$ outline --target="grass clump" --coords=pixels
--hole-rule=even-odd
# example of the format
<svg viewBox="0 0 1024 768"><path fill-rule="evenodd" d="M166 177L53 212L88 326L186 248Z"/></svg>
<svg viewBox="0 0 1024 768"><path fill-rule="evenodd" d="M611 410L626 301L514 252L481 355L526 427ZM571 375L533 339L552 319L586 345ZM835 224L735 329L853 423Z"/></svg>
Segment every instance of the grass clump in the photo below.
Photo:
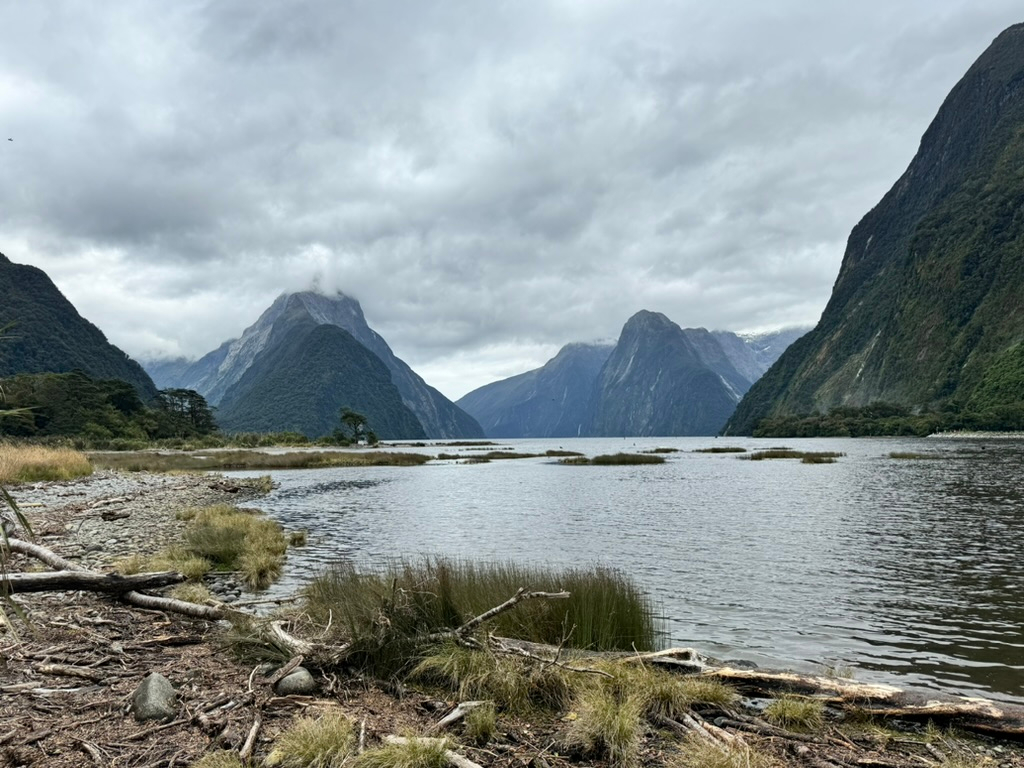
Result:
<svg viewBox="0 0 1024 768"><path fill-rule="evenodd" d="M299 719L276 739L274 746L266 761L266 765L284 768L339 768L349 762L354 750L356 738L352 723L341 713L326 713L317 718L305 717Z"/></svg>
<svg viewBox="0 0 1024 768"><path fill-rule="evenodd" d="M411 678L424 683L434 684L457 693L461 700L487 699L500 702L509 709L520 712L527 712L534 708L559 709L569 702L571 695L570 673L558 665L539 665L527 659L509 656L499 656L449 643L444 643L422 658L410 674Z"/></svg>
<svg viewBox="0 0 1024 768"><path fill-rule="evenodd" d="M656 447L656 448L648 450L643 451L642 453L649 454L666 454L677 453L681 449L666 447Z"/></svg>
<svg viewBox="0 0 1024 768"><path fill-rule="evenodd" d="M818 728L824 723L825 704L820 700L802 697L790 696L784 696L773 701L765 707L764 714L767 720L782 727L794 730L809 731Z"/></svg>
<svg viewBox="0 0 1024 768"><path fill-rule="evenodd" d="M217 504L198 511L185 534L186 547L190 554L207 559L222 570L240 570L245 583L252 589L264 589L280 575L287 543L279 524L253 511L240 509L226 504Z"/></svg>
<svg viewBox="0 0 1024 768"><path fill-rule="evenodd" d="M378 748L368 750L358 756L352 764L354 768L447 768L448 764L446 753L449 744L443 740L418 740L413 738L399 743L390 743Z"/></svg>
<svg viewBox="0 0 1024 768"><path fill-rule="evenodd" d="M910 452L903 452L895 451L888 454L889 458L893 459L908 460L921 460L942 458L940 454L934 453Z"/></svg>
<svg viewBox="0 0 1024 768"><path fill-rule="evenodd" d="M212 570L239 571L245 584L252 589L264 589L280 575L287 546L287 540L280 526L257 511L237 508L227 504L218 504L209 507L185 510L179 513L180 518L189 522L182 544L169 547L152 556L134 555L115 563L115 571L126 575L148 571L177 571L191 581L199 581Z"/></svg>
<svg viewBox="0 0 1024 768"><path fill-rule="evenodd" d="M715 446L707 448L697 449L693 452L700 453L718 454L737 453L746 453L747 449L743 447L733 446Z"/></svg>
<svg viewBox="0 0 1024 768"><path fill-rule="evenodd" d="M742 457L753 461L779 459L801 459L803 463L833 463L827 460L845 456L845 453L837 452L824 452L802 451L780 448L755 451L747 457Z"/></svg>
<svg viewBox="0 0 1024 768"><path fill-rule="evenodd" d="M497 718L495 704L489 701L471 710L465 716L464 734L467 740L481 746L489 742L494 737L497 727Z"/></svg>
<svg viewBox="0 0 1024 768"><path fill-rule="evenodd" d="M785 764L770 755L745 745L716 745L695 737L690 737L684 741L679 752L669 758L666 764L669 768L782 768Z"/></svg>
<svg viewBox="0 0 1024 768"><path fill-rule="evenodd" d="M560 449L548 449L544 455L549 458L582 456L583 454L579 452Z"/></svg>
<svg viewBox="0 0 1024 768"><path fill-rule="evenodd" d="M191 768L246 768L236 753L222 750L216 752L212 752L205 755L197 761L191 764Z"/></svg>
<svg viewBox="0 0 1024 768"><path fill-rule="evenodd" d="M93 467L88 458L81 452L68 448L56 448L33 445L17 445L4 443L0 445L0 483L9 484L46 481L64 481L91 475L93 471Z"/></svg>
<svg viewBox="0 0 1024 768"><path fill-rule="evenodd" d="M409 645L425 634L455 628L516 594L519 589L572 593L568 600L528 600L488 622L488 630L502 636L558 645L569 635L568 647L608 650L654 649L658 637L653 604L625 573L603 567L557 570L538 566L425 558L418 560L391 560L378 567L360 571L351 563L338 563L313 580L304 590L304 610L313 622L324 626L329 623L342 638L354 640L365 652L365 661L389 665L408 656Z"/></svg>
<svg viewBox="0 0 1024 768"><path fill-rule="evenodd" d="M643 716L643 704L638 698L631 696L620 697L610 686L593 686L584 690L577 698L574 704L576 718L571 723L565 735L565 744L570 749L579 751L588 756L606 758L611 765L617 768L631 768L637 764L640 742L646 726Z"/></svg>
<svg viewBox="0 0 1024 768"><path fill-rule="evenodd" d="M660 464L665 462L664 456L656 454L629 454L620 452L615 454L599 455L589 459L582 457L571 457L560 460L559 464L574 465L581 465L585 464L602 466L617 465L637 465Z"/></svg>
<svg viewBox="0 0 1024 768"><path fill-rule="evenodd" d="M175 586L170 593L170 598L201 605L205 604L213 598L212 594L206 586L200 583L192 582L188 582Z"/></svg>

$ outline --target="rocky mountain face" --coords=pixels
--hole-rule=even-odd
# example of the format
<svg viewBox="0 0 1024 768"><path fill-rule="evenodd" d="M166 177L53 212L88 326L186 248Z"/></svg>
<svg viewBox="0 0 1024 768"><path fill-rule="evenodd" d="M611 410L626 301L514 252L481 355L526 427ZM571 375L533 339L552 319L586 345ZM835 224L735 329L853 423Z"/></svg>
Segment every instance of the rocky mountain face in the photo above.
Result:
<svg viewBox="0 0 1024 768"><path fill-rule="evenodd" d="M7 331L0 339L0 377L21 373L68 372L78 369L96 379L117 379L130 383L145 402L150 400L156 395L156 386L141 366L109 342L99 329L81 316L42 270L28 265L15 264L0 253L0 328L7 327Z"/></svg>
<svg viewBox="0 0 1024 768"><path fill-rule="evenodd" d="M317 325L327 325L343 329L384 364L404 403L416 417L429 438L480 438L484 433L475 420L430 386L393 353L383 338L368 326L358 301L340 293L331 297L312 292L281 295L240 338L228 341L202 358L184 367L177 361L146 364L161 385L195 389L212 404L219 406L231 388L237 384L274 339L288 335L288 329L299 315Z"/></svg>
<svg viewBox="0 0 1024 768"><path fill-rule="evenodd" d="M594 387L598 374L614 348L614 344L592 344L574 343L565 346L541 368L486 385L466 395L455 403L476 418L487 436L493 438L546 437L573 437L590 434Z"/></svg>
<svg viewBox="0 0 1024 768"><path fill-rule="evenodd" d="M345 330L333 324L317 322L299 295L293 295L287 298L265 336L265 343L238 379L227 390L220 401L217 417L221 428L231 432L251 431L262 432L297 431L313 438L329 434L339 426L339 413L345 406L366 416L371 429L382 439L416 439L425 437L424 429L412 411L405 405L388 369L380 359Z"/></svg>
<svg viewBox="0 0 1024 768"><path fill-rule="evenodd" d="M920 409L1001 407L1024 390L1024 355L1020 354L1024 323L1020 299L1024 286L1024 151L1024 25L1014 25L999 36L953 89L924 135L918 153L895 185L852 231L832 295L817 327L790 347L744 399L726 428L732 434L749 434L763 417L826 412L839 406L863 406L879 401Z"/></svg>
<svg viewBox="0 0 1024 768"><path fill-rule="evenodd" d="M640 311L626 323L615 348L599 374L596 384L592 434L605 436L704 435L717 434L751 383L738 372L712 334L704 329L682 329L660 313Z"/></svg>
<svg viewBox="0 0 1024 768"><path fill-rule="evenodd" d="M642 310L627 322L617 344L569 344L543 367L479 388L460 399L457 404L479 420L488 438L716 434L746 390L775 361L786 345L808 329L792 329L742 338L730 332L680 328L663 315Z"/></svg>

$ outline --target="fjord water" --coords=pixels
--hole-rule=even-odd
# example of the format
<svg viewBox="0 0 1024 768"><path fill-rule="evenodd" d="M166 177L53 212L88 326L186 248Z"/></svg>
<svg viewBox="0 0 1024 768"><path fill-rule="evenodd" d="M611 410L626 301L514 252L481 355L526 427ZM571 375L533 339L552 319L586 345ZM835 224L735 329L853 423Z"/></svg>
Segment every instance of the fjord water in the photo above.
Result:
<svg viewBox="0 0 1024 768"><path fill-rule="evenodd" d="M285 577L275 591L292 591L326 563L343 557L371 563L388 557L433 554L577 566L606 565L627 571L652 594L666 620L667 643L693 646L710 656L808 672L848 669L856 678L1024 702L1024 442L1007 439L843 439L773 440L692 438L501 441L502 448L527 453L562 447L592 455L666 447L680 449L659 466L564 466L544 457L475 464L443 461L412 468L391 467L275 472L278 487L261 505L288 529L307 528L310 545L290 551ZM803 464L796 460L748 461L731 454L696 453L694 449L728 444L758 450L781 444L797 449L844 452L835 464ZM414 450L472 455L493 449L430 446ZM890 452L922 452L932 459L893 459Z"/></svg>

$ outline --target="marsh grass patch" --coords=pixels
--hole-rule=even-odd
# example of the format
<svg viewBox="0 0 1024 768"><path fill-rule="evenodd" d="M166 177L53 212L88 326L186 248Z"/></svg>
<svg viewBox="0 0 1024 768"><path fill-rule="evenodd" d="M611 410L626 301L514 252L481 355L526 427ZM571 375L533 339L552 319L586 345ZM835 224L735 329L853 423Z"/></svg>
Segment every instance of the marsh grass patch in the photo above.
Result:
<svg viewBox="0 0 1024 768"><path fill-rule="evenodd" d="M91 475L93 471L93 466L85 454L70 448L0 443L0 483L8 484L49 481L64 481Z"/></svg>
<svg viewBox="0 0 1024 768"><path fill-rule="evenodd" d="M121 453L99 452L90 454L91 460L96 467L129 471L165 472L178 471L221 471L378 466L418 466L430 460L429 456L416 453L353 450L345 451L298 451L274 454L252 450L211 450L188 452L166 452L146 451Z"/></svg>
<svg viewBox="0 0 1024 768"><path fill-rule="evenodd" d="M740 453L747 453L747 448L736 446L713 446L694 450L695 453L721 454Z"/></svg>
<svg viewBox="0 0 1024 768"><path fill-rule="evenodd" d="M501 636L557 645L568 639L566 647L606 650L654 649L661 636L655 609L649 598L624 572L600 567L562 570L507 562L479 562L428 557L416 560L390 560L376 566L358 567L352 562L337 563L312 580L303 591L305 613L314 624L331 627L338 639L353 640L364 663L391 671L407 662L409 653L423 635L454 628L510 598L522 587L535 591L571 592L570 599L526 601L488 622L488 630Z"/></svg>
<svg viewBox="0 0 1024 768"><path fill-rule="evenodd" d="M658 454L631 454L619 452L621 453L600 455L588 459L584 457L571 457L562 459L557 463L568 465L582 465L586 464L600 466L623 465L648 465L665 463L665 456Z"/></svg>
<svg viewBox="0 0 1024 768"><path fill-rule="evenodd" d="M748 456L742 456L738 458L754 461L789 459L799 459L804 463L834 463L836 458L844 457L846 453L819 451L801 451L790 449L777 448L753 452Z"/></svg>

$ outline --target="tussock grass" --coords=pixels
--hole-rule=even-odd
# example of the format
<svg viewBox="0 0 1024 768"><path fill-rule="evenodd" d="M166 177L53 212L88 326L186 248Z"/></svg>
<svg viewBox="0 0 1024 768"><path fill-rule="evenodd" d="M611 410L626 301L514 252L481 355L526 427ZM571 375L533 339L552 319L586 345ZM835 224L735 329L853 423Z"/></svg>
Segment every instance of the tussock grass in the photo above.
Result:
<svg viewBox="0 0 1024 768"><path fill-rule="evenodd" d="M639 699L629 696L620 699L609 687L595 686L583 690L574 703L576 719L572 721L565 735L566 746L592 757L604 757L615 768L631 768L637 764L640 743L646 726L643 716L643 705Z"/></svg>
<svg viewBox="0 0 1024 768"><path fill-rule="evenodd" d="M557 457L563 457L582 456L583 454L579 452L560 449L550 449L545 452L544 456L552 458Z"/></svg>
<svg viewBox="0 0 1024 768"><path fill-rule="evenodd" d="M210 752L197 761L191 764L191 768L246 768L236 753L220 750L221 751Z"/></svg>
<svg viewBox="0 0 1024 768"><path fill-rule="evenodd" d="M199 511L186 531L185 540L187 549L190 554L207 559L220 569L241 571L244 582L252 589L264 589L280 575L287 543L280 525L252 510L245 510L219 503Z"/></svg>
<svg viewBox="0 0 1024 768"><path fill-rule="evenodd" d="M513 451L490 451L478 458L484 458L490 460L509 460L531 458L537 458L543 454L524 453L520 453Z"/></svg>
<svg viewBox="0 0 1024 768"><path fill-rule="evenodd" d="M266 765L284 768L339 768L349 762L354 751L356 736L351 721L340 713L326 713L317 718L304 717L297 720L275 740L273 748L266 761Z"/></svg>
<svg viewBox="0 0 1024 768"><path fill-rule="evenodd" d="M513 711L527 712L534 708L559 709L567 705L571 697L571 673L557 665L539 665L530 660L511 656L498 656L445 642L423 658L410 674L411 679L439 686L457 693L461 700L487 699L499 702Z"/></svg>
<svg viewBox="0 0 1024 768"><path fill-rule="evenodd" d="M586 464L602 466L617 465L637 465L660 464L665 462L664 456L655 454L629 454L620 452L615 454L599 455L589 459L578 457L572 457L560 460L559 464L574 465L581 465Z"/></svg>
<svg viewBox="0 0 1024 768"><path fill-rule="evenodd" d="M363 466L415 466L428 462L430 457L422 454L378 451L301 451L277 454L248 450L180 452L91 453L90 458L96 467L133 471L163 472L180 471L216 471L315 468Z"/></svg>
<svg viewBox="0 0 1024 768"><path fill-rule="evenodd" d="M183 510L178 517L189 522L182 544L169 547L152 556L133 555L115 563L115 571L124 574L168 570L180 572L191 581L199 581L213 569L240 571L244 582L252 589L264 589L280 575L288 542L280 526L257 511L237 508L227 504L219 504L204 508Z"/></svg>
<svg viewBox="0 0 1024 768"><path fill-rule="evenodd" d="M938 459L942 458L942 455L937 453L917 452L891 452L887 455L892 459L909 460L917 460Z"/></svg>
<svg viewBox="0 0 1024 768"><path fill-rule="evenodd" d="M764 714L768 721L780 726L793 730L809 731L819 728L823 724L825 707L823 701L804 697L784 696L773 701L765 707Z"/></svg>
<svg viewBox="0 0 1024 768"><path fill-rule="evenodd" d="M83 453L69 448L49 447L34 445L18 445L10 443L0 443L0 483L9 484L28 482L53 481L63 481L91 475L94 467Z"/></svg>
<svg viewBox="0 0 1024 768"><path fill-rule="evenodd" d="M540 591L569 591L572 596L565 600L529 600L488 622L488 630L499 635L558 645L569 635L568 647L607 650L653 649L659 638L653 604L626 574L602 567L559 570L507 562L491 563L432 558L416 560L392 560L379 567L360 570L350 562L336 564L316 578L304 589L305 611L314 623L328 625L364 647L367 654L387 664L387 657L404 651L410 640L427 633L454 628L514 595L520 587Z"/></svg>
<svg viewBox="0 0 1024 768"><path fill-rule="evenodd" d="M209 589L204 584L193 582L187 582L176 586L170 591L170 596L175 599L202 605L211 600L213 596Z"/></svg>
<svg viewBox="0 0 1024 768"><path fill-rule="evenodd" d="M843 452L824 452L802 451L780 448L757 451L747 456L742 457L753 461L777 459L800 459L805 463L832 463L825 460L846 456Z"/></svg>
<svg viewBox="0 0 1024 768"><path fill-rule="evenodd" d="M784 764L774 757L751 747L739 745L729 746L717 746L702 739L692 737L684 740L678 753L670 757L666 763L667 768L783 768Z"/></svg>
<svg viewBox="0 0 1024 768"><path fill-rule="evenodd" d="M288 546L300 547L308 545L308 532L304 529L291 531L288 535Z"/></svg>
<svg viewBox="0 0 1024 768"><path fill-rule="evenodd" d="M643 451L641 453L650 454L667 454L676 453L680 451L680 449L667 447L656 447L656 448Z"/></svg>
<svg viewBox="0 0 1024 768"><path fill-rule="evenodd" d="M497 730L497 718L495 704L490 701L469 711L465 716L464 735L470 741L481 746L491 741Z"/></svg>
<svg viewBox="0 0 1024 768"><path fill-rule="evenodd" d="M697 449L693 452L700 453L720 454L735 453L746 453L747 449L743 447L733 446L715 446L707 448Z"/></svg>
<svg viewBox="0 0 1024 768"><path fill-rule="evenodd" d="M368 750L357 757L352 764L354 768L447 768L448 762L446 755L447 743L443 740L426 742L413 740L404 743L388 744L378 748Z"/></svg>

